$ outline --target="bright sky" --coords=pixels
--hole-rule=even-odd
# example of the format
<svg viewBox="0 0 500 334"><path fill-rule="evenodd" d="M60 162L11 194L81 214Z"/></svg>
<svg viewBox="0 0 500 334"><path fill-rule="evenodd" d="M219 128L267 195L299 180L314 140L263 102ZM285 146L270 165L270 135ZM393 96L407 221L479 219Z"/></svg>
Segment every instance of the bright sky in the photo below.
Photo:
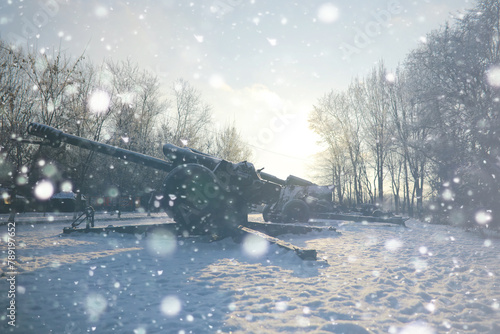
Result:
<svg viewBox="0 0 500 334"><path fill-rule="evenodd" d="M22 46L35 44L38 49L49 50L60 47L76 57L84 52L96 63L107 57L116 61L128 58L158 75L167 88L179 77L187 80L202 93L202 98L212 106L216 120L222 125L233 121L254 152L253 162L257 168L265 167L266 172L284 178L290 174L310 179L309 167L315 164L311 156L319 150L316 137L309 129L307 121L309 112L320 97L333 89L343 90L354 77L364 75L382 58L389 69L394 69L411 49L415 48L425 35L465 8L472 7L473 2L465 0L421 0L415 1L381 0L363 1L359 0L313 1L213 0L113 1L57 0L23 1L7 0L0 3L0 38Z"/></svg>

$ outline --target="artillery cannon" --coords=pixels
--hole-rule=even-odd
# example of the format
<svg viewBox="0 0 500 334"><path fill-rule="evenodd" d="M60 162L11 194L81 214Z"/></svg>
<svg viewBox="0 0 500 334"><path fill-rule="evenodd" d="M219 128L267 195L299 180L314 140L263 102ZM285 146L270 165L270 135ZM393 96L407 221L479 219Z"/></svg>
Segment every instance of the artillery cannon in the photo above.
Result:
<svg viewBox="0 0 500 334"><path fill-rule="evenodd" d="M291 175L284 181L277 182L282 186L279 196L276 201L270 204L266 204L263 211L263 217L265 221L293 223L300 222L307 222L311 219L319 219L364 222L385 223L396 224L405 226L405 222L408 218L393 215L391 212L384 211L375 205L369 204L362 205L358 208L350 208L338 206L332 201L333 190L333 186L320 186L309 181Z"/></svg>
<svg viewBox="0 0 500 334"><path fill-rule="evenodd" d="M274 176L255 169L253 164L245 161L234 163L208 155L193 149L178 147L172 144L165 144L162 149L167 160L160 159L68 134L49 126L31 122L28 127L29 134L42 138L44 143L53 147L58 147L64 144L68 144L115 157L121 159L168 172L162 184L161 194L163 195L161 206L177 223L179 232L189 235L194 234L208 234L221 236L232 235L239 225L247 223L248 205L270 204L277 201L284 181Z"/></svg>
<svg viewBox="0 0 500 334"><path fill-rule="evenodd" d="M275 202L265 206L263 212L263 217L265 221L301 222L306 222L311 218L315 218L320 213L332 212L336 210L332 201L332 186L320 186L306 180L290 175L285 181L279 183L282 187L279 196Z"/></svg>

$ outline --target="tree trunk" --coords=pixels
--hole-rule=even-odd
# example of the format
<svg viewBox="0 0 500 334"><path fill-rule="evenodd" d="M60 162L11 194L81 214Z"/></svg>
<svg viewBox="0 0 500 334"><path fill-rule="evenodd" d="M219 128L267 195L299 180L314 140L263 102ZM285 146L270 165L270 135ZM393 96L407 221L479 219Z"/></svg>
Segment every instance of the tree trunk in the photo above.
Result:
<svg viewBox="0 0 500 334"><path fill-rule="evenodd" d="M413 217L413 208L410 202L409 179L408 164L408 160L406 154L405 156L404 168L405 170L405 190L406 204L408 215L411 217Z"/></svg>

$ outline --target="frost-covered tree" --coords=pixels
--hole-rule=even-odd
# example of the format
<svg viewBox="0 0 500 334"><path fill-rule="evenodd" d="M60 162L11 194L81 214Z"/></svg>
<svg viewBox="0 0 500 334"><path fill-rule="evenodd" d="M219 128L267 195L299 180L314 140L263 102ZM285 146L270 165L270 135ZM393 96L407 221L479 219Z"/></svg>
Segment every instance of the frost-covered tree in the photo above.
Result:
<svg viewBox="0 0 500 334"><path fill-rule="evenodd" d="M157 77L141 68L129 60L120 62L110 61L105 62L96 75L96 82L89 96L87 103L90 112L106 118L102 132L102 137L106 143L129 150L152 156L161 157L161 139L157 138L156 134L159 117L167 109L167 102L161 91ZM163 176L158 171L136 164L109 157L103 157L98 168L100 174L105 176L105 189L100 189L100 193L114 197L126 195L139 195L152 189ZM107 103L108 109L100 110L103 99Z"/></svg>
<svg viewBox="0 0 500 334"><path fill-rule="evenodd" d="M106 69L112 77L111 82L111 92L109 88L105 88L110 96L110 103L111 113L108 132L116 139L116 144L122 147L142 153L146 154L157 155L157 141L155 137L156 125L159 115L167 110L168 104L161 91L159 82L157 77L147 71L141 70L137 64L134 64L129 60L118 63L110 61L106 62Z"/></svg>
<svg viewBox="0 0 500 334"><path fill-rule="evenodd" d="M32 85L33 89L37 96L37 105L38 111L36 120L44 124L60 128L68 125L72 121L68 112L68 106L74 96L67 94L68 87L75 84L75 78L79 77L79 65L84 59L83 55L75 59L67 55L59 49L56 49L51 53L47 50L40 52L33 51L28 53L22 62L21 66L28 76Z"/></svg>
<svg viewBox="0 0 500 334"><path fill-rule="evenodd" d="M337 175L341 170L345 171L350 169L351 173L349 178L342 182L348 182L347 186L349 190L348 193L353 195L354 203L361 204L364 200L364 192L363 181L366 177L365 162L363 157L361 133L361 121L353 102L353 96L348 93L331 91L318 100L309 117L309 122L311 129L317 133L328 148L328 153L333 155L330 160L338 162L344 154L348 157L350 168L340 169L336 170Z"/></svg>
<svg viewBox="0 0 500 334"><path fill-rule="evenodd" d="M498 222L498 212L493 220L500 199L498 178L500 174L498 159L500 155L500 143L498 133L500 126L499 112L500 86L499 79L500 2L496 0L479 0L475 7L468 11L452 25L448 24L427 36L427 41L409 55L406 66L414 89L414 98L421 108L420 118L431 125L431 139L426 144L426 152L433 162L436 178L433 186L437 193L439 211L443 220L452 220L456 223L472 224L477 223ZM476 219L478 212L484 212L488 219Z"/></svg>
<svg viewBox="0 0 500 334"><path fill-rule="evenodd" d="M217 131L214 135L209 147L208 153L213 155L219 158L234 162L249 161L251 160L252 152L248 145L243 141L241 136L234 124L230 124L225 126Z"/></svg>
<svg viewBox="0 0 500 334"><path fill-rule="evenodd" d="M29 167L32 163L33 159L33 147L21 142L26 138L27 125L28 121L33 117L35 110L35 96L28 78L22 67L26 60L25 56L22 52L9 49L0 42L0 187L8 189L13 204L11 208L14 209L19 205L16 201L17 194L27 195L23 191L27 184ZM10 220L14 220L15 210L11 210Z"/></svg>
<svg viewBox="0 0 500 334"><path fill-rule="evenodd" d="M59 49L50 50L46 49L37 50L33 49L26 52L19 50L17 54L17 58L11 65L23 71L23 82L32 97L30 102L24 102L21 107L23 118L17 121L17 126L23 128L16 131L19 138L24 137L28 123L34 121L64 129L72 128L75 113L79 110L74 110L75 96L72 92L74 87L78 86L82 76L81 68L84 61L83 55L75 59L67 55ZM30 162L26 166L16 171L27 169L28 182L32 185L41 179L50 179L55 186L54 191L60 191L59 185L66 176L69 157L63 148L56 150L47 148L43 146L30 146L23 143L23 159ZM64 167L60 170L50 160L57 160L59 164Z"/></svg>
<svg viewBox="0 0 500 334"><path fill-rule="evenodd" d="M70 94L74 97L66 110L72 120L64 130L71 134L96 141L102 141L104 136L104 128L110 115L110 106L106 96L95 95L103 93L97 88L102 86L99 75L100 69L89 62L85 62L81 64L79 72L81 75L75 82L66 89L66 94ZM102 168L101 159L95 157L98 153L69 145L65 145L64 150L64 157L59 157L58 162L65 162L68 176L71 180L73 189L78 195L85 194L89 196L97 192L98 185L105 183L104 178L99 172Z"/></svg>
<svg viewBox="0 0 500 334"><path fill-rule="evenodd" d="M385 161L391 142L391 138L390 134L392 131L390 127L389 116L390 103L389 88L392 84L394 80L394 75L388 72L382 60L362 82L358 81L354 82L350 91L354 96L355 107L358 111L359 116L363 129L363 140L364 144L369 150L372 158L368 160L373 167L374 174L377 191L377 201L382 204L384 200L384 187Z"/></svg>
<svg viewBox="0 0 500 334"><path fill-rule="evenodd" d="M314 166L310 167L316 172L315 179L321 184L334 185L333 200L339 203L349 205L353 205L352 189L349 185L353 174L350 168L348 153L344 146L335 144L329 146L323 151L316 155Z"/></svg>
<svg viewBox="0 0 500 334"><path fill-rule="evenodd" d="M211 106L207 104L202 100L201 93L187 81L183 79L179 79L174 82L171 90L172 94L172 105L163 116L159 131L162 141L172 143L179 146L186 146L202 150L206 148L207 143L206 140L209 136L207 131L212 123L212 113Z"/></svg>
<svg viewBox="0 0 500 334"><path fill-rule="evenodd" d="M410 216L414 215L413 209L416 201L417 213L420 218L423 212L424 184L428 177L426 170L428 164L428 160L425 153L425 144L428 138L430 124L422 117L420 107L413 98L413 89L410 85L407 78L407 74L403 68L400 68L395 72L394 81L388 86L389 90L390 107L389 109L392 132L392 140L390 160L388 166L390 170L392 183L393 193L402 186L403 190L403 208L408 212ZM395 202L400 201L396 197Z"/></svg>

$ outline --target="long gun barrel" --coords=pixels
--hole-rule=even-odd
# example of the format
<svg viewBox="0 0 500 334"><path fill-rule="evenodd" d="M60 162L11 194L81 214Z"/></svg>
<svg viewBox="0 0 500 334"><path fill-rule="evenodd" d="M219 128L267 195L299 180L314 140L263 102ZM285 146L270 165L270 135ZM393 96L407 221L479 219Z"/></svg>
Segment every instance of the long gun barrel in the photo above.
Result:
<svg viewBox="0 0 500 334"><path fill-rule="evenodd" d="M28 125L28 133L35 136L46 140L51 147L58 147L65 143L79 147L143 165L160 170L170 171L176 166L180 164L191 163L197 163L203 165L212 170L223 160L209 155L193 149L178 147L172 144L164 144L163 149L163 153L171 162L149 156L143 154L90 140L78 136L67 134L60 130L50 126L33 122ZM258 172L258 175L264 180L283 186L287 182L275 176L264 172Z"/></svg>
<svg viewBox="0 0 500 334"><path fill-rule="evenodd" d="M28 133L46 140L52 147L58 147L64 143L66 143L89 150L101 153L121 159L154 168L159 170L170 171L174 168L173 164L164 160L142 154L110 145L97 142L80 137L64 133L62 131L49 126L37 123L30 123L28 127Z"/></svg>

